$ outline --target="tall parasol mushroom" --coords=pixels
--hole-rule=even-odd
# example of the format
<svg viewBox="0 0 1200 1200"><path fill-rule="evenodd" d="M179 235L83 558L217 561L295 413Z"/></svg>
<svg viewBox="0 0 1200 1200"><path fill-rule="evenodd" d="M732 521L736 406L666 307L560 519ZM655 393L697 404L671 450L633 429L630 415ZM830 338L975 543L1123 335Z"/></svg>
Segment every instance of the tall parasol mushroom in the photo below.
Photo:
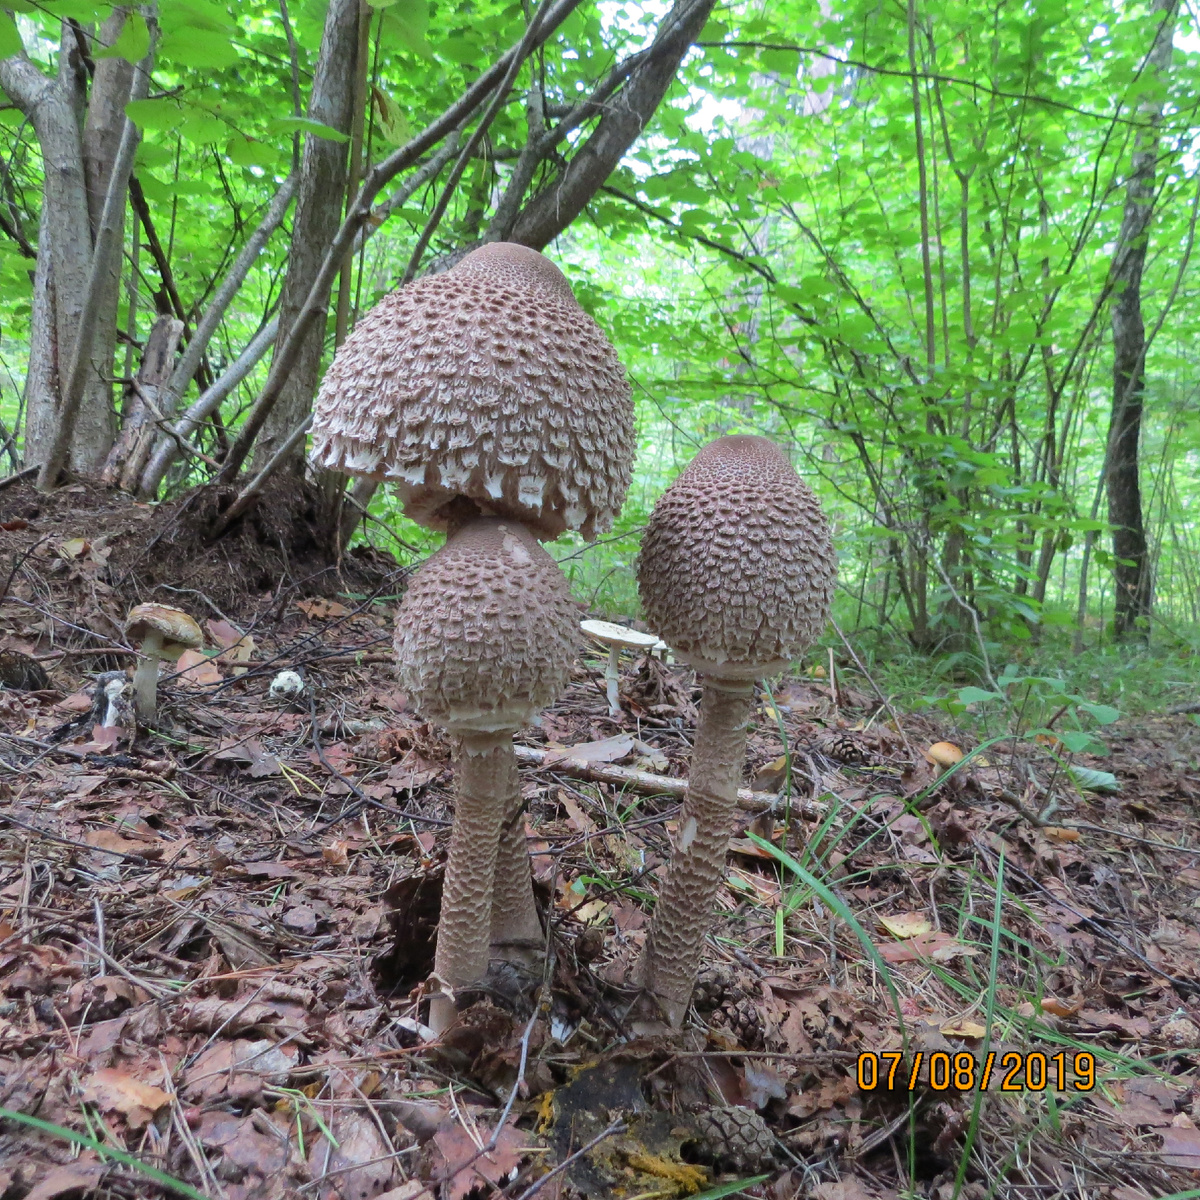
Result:
<svg viewBox="0 0 1200 1200"><path fill-rule="evenodd" d="M679 830L656 907L640 968L642 981L674 1027L683 1024L721 878L744 757L755 680L779 673L819 635L828 617L836 573L836 557L818 501L796 474L782 451L765 437L729 435L706 445L656 504L643 539L637 574L645 617L679 657L695 667L702 685L701 708Z"/></svg>
<svg viewBox="0 0 1200 1200"><path fill-rule="evenodd" d="M397 612L395 644L400 682L423 717L445 726L455 738L456 801L436 949L435 972L450 993L434 996L430 1024L439 1033L455 1016L453 991L483 979L494 947L505 957L541 946L541 928L533 905L512 735L565 688L575 653L577 609L560 568L522 525L493 518L477 518L465 524L426 562L410 584Z"/></svg>

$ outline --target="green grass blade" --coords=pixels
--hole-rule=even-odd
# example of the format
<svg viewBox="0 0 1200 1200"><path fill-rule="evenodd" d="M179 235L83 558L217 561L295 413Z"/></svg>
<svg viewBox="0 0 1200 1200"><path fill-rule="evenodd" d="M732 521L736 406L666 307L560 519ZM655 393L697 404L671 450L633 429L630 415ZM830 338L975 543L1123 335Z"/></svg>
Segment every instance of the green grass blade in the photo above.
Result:
<svg viewBox="0 0 1200 1200"><path fill-rule="evenodd" d="M0 1107L0 1120L9 1120L29 1126L60 1140L64 1140L95 1151L105 1157L112 1159L141 1173L168 1189L191 1200L211 1200L209 1195L165 1173L123 1150L117 1149L78 1132L26 1114Z"/></svg>
<svg viewBox="0 0 1200 1200"><path fill-rule="evenodd" d="M765 1181L771 1176L764 1174L744 1179L723 1183L690 1197L690 1200L717 1200Z"/></svg>
<svg viewBox="0 0 1200 1200"><path fill-rule="evenodd" d="M746 836L755 844L791 871L820 898L838 916L849 926L879 971L891 998L902 1036L907 1044L906 1026L900 1004L900 998L887 963L879 953L869 935L843 901L822 881L817 878L788 853L748 830Z"/></svg>

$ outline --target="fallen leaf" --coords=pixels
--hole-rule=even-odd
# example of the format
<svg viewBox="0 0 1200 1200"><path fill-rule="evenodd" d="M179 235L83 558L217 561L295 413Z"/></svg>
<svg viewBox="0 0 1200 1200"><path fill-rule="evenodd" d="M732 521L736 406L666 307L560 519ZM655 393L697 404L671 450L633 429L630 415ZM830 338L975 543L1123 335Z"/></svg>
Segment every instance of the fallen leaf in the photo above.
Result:
<svg viewBox="0 0 1200 1200"><path fill-rule="evenodd" d="M92 1193L108 1168L107 1164L95 1162L80 1162L65 1166L55 1167L26 1195L25 1200L50 1200L70 1194L79 1195Z"/></svg>
<svg viewBox="0 0 1200 1200"><path fill-rule="evenodd" d="M940 1031L943 1035L951 1037L966 1037L979 1039L985 1037L987 1033L986 1027L976 1022L964 1019L954 1019L940 1026Z"/></svg>
<svg viewBox="0 0 1200 1200"><path fill-rule="evenodd" d="M929 933L931 929L931 921L921 913L909 912L879 917L880 924L897 938L906 939Z"/></svg>
<svg viewBox="0 0 1200 1200"><path fill-rule="evenodd" d="M185 687L198 688L213 686L222 682L223 677L214 659L194 649L186 649L180 656L175 665L175 678L173 682Z"/></svg>
<svg viewBox="0 0 1200 1200"><path fill-rule="evenodd" d="M763 1109L774 1099L787 1099L787 1088L783 1076L775 1069L765 1063L757 1063L749 1059L744 1066L745 1093L748 1101L755 1109Z"/></svg>
<svg viewBox="0 0 1200 1200"><path fill-rule="evenodd" d="M877 945L876 949L885 961L895 964L931 959L938 962L948 962L958 957L980 954L979 948L963 944L944 932L936 932L916 936L906 941Z"/></svg>
<svg viewBox="0 0 1200 1200"><path fill-rule="evenodd" d="M83 1100L106 1112L118 1112L125 1116L130 1127L136 1129L144 1127L157 1112L171 1102L171 1094L156 1086L144 1083L128 1073L115 1068L101 1068L93 1073L84 1085Z"/></svg>
<svg viewBox="0 0 1200 1200"><path fill-rule="evenodd" d="M331 1131L337 1148L323 1137L315 1139L309 1157L309 1166L320 1200L356 1200L360 1197L374 1197L390 1188L395 1173L395 1159L372 1119L364 1114L352 1112L336 1120Z"/></svg>
<svg viewBox="0 0 1200 1200"><path fill-rule="evenodd" d="M296 607L311 619L323 619L343 617L349 615L349 610L339 602L327 599L316 598L296 602Z"/></svg>
<svg viewBox="0 0 1200 1200"><path fill-rule="evenodd" d="M346 866L348 862L348 850L351 843L345 839L335 839L330 845L322 849L322 856L327 863L334 866Z"/></svg>
<svg viewBox="0 0 1200 1200"><path fill-rule="evenodd" d="M1081 1025L1095 1029L1121 1033L1133 1040L1140 1040L1148 1037L1150 1032L1150 1020L1146 1017L1126 1017L1120 1014L1104 1011L1082 1010L1077 1015L1077 1019Z"/></svg>
<svg viewBox="0 0 1200 1200"><path fill-rule="evenodd" d="M70 712L86 712L92 707L93 699L87 691L78 691L57 702L54 706L55 710Z"/></svg>
<svg viewBox="0 0 1200 1200"><path fill-rule="evenodd" d="M563 747L549 745L546 749L545 765L568 760L596 763L609 763L616 762L630 755L634 751L635 737L631 734L621 734L604 740Z"/></svg>
<svg viewBox="0 0 1200 1200"><path fill-rule="evenodd" d="M438 1130L432 1139L445 1164L436 1174L449 1179L444 1189L447 1200L461 1200L482 1182L498 1185L507 1182L519 1166L532 1135L519 1131L511 1122L500 1132L495 1149L480 1157L476 1143L461 1123L455 1123ZM477 1128L477 1136L485 1145L491 1138L491 1132L481 1123Z"/></svg>
<svg viewBox="0 0 1200 1200"><path fill-rule="evenodd" d="M1200 1169L1200 1132L1184 1114L1179 1114L1172 1125L1162 1131L1163 1145L1160 1153L1165 1165L1194 1170Z"/></svg>

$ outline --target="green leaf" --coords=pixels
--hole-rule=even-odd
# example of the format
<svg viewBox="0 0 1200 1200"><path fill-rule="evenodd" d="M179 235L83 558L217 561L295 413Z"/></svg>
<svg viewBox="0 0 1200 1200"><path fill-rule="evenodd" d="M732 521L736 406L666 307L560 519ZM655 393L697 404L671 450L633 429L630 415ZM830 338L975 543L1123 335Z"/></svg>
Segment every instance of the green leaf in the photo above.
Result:
<svg viewBox="0 0 1200 1200"><path fill-rule="evenodd" d="M1095 718L1098 723L1102 725L1112 724L1120 718L1121 714L1119 710L1111 706L1080 701L1079 707L1086 711Z"/></svg>
<svg viewBox="0 0 1200 1200"><path fill-rule="evenodd" d="M236 135L226 144L226 154L236 165L244 167L272 167L280 161L280 152L278 148L256 139Z"/></svg>
<svg viewBox="0 0 1200 1200"><path fill-rule="evenodd" d="M766 1181L771 1176L767 1175L760 1175L749 1178L722 1183L695 1195L689 1200L720 1200L724 1197Z"/></svg>
<svg viewBox="0 0 1200 1200"><path fill-rule="evenodd" d="M968 686L958 690L958 701L965 705L993 700L1002 700L1006 697L1001 693L987 690L972 686Z"/></svg>
<svg viewBox="0 0 1200 1200"><path fill-rule="evenodd" d="M1085 731L1073 730L1059 731L1055 736L1071 753L1083 753L1096 748L1097 744L1093 735Z"/></svg>
<svg viewBox="0 0 1200 1200"><path fill-rule="evenodd" d="M340 143L349 142L349 136L330 126L307 117L287 116L272 119L271 127L290 133L297 132L307 133L313 136Z"/></svg>
<svg viewBox="0 0 1200 1200"><path fill-rule="evenodd" d="M120 57L135 65L147 56L150 46L150 34L144 18L136 10L128 13L117 38L112 44L94 53L94 58L99 59Z"/></svg>
<svg viewBox="0 0 1200 1200"><path fill-rule="evenodd" d="M172 99L144 99L128 102L125 107L125 114L141 129L153 131L172 130L178 127L181 119L181 107Z"/></svg>
<svg viewBox="0 0 1200 1200"><path fill-rule="evenodd" d="M24 52L24 45L13 19L8 14L0 13L0 58L7 58Z"/></svg>
<svg viewBox="0 0 1200 1200"><path fill-rule="evenodd" d="M177 65L199 70L208 69L222 69L239 62L241 57L227 32L188 26L164 35L160 47L161 57Z"/></svg>
<svg viewBox="0 0 1200 1200"><path fill-rule="evenodd" d="M1067 768L1069 773L1076 783L1082 790L1105 794L1117 794L1122 790L1120 782L1114 774L1107 772L1073 765Z"/></svg>
<svg viewBox="0 0 1200 1200"><path fill-rule="evenodd" d="M379 88L372 85L372 98L376 112L379 130L386 143L394 147L404 145L409 139L411 131L409 123L399 105Z"/></svg>

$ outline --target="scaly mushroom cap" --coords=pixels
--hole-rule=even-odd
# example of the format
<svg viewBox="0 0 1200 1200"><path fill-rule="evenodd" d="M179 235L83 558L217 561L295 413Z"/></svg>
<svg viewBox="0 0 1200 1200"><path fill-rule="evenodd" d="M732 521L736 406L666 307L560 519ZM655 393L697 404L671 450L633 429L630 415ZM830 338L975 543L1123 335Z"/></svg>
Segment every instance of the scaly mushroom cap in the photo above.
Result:
<svg viewBox="0 0 1200 1200"><path fill-rule="evenodd" d="M780 672L819 635L828 618L836 575L836 559L827 525L816 497L797 475L781 450L765 437L736 435L720 438L703 448L656 504L644 536L638 566L639 589L646 620L679 656L703 673L730 679L749 679Z"/></svg>
<svg viewBox="0 0 1200 1200"><path fill-rule="evenodd" d="M424 565L409 585L396 614L395 645L400 683L421 715L456 732L516 730L557 698L567 684L576 648L578 611L561 570L527 529L515 522L480 517L467 523Z"/></svg>
<svg viewBox="0 0 1200 1200"><path fill-rule="evenodd" d="M311 459L322 467L394 482L410 518L432 528L447 528L446 506L459 494L475 502L483 512L520 520L545 540L577 528L589 540L610 527L628 490L634 447L633 413L629 386L615 351L597 324L578 305L562 272L536 251L508 243L491 243L472 252L448 272L423 278L384 298L356 327L337 354L317 394Z"/></svg>
<svg viewBox="0 0 1200 1200"><path fill-rule="evenodd" d="M125 625L126 636L133 642L142 642L149 631L154 630L162 634L163 642L161 653L163 657L176 658L187 649L199 649L203 644L203 632L195 620L187 613L176 608L152 603L146 603L134 607L128 614Z"/></svg>

